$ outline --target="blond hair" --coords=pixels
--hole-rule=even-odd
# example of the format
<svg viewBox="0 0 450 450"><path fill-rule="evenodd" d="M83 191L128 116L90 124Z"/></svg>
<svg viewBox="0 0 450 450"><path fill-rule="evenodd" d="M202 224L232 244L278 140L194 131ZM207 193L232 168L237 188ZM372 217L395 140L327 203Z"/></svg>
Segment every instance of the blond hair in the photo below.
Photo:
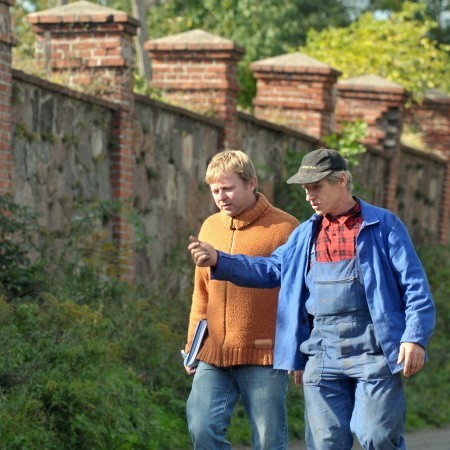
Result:
<svg viewBox="0 0 450 450"><path fill-rule="evenodd" d="M214 156L208 165L206 172L205 179L206 183L210 184L215 182L225 171L231 171L240 176L245 183L249 183L252 179L257 177L254 166L250 158L243 152L239 150L226 150L214 155Z"/></svg>

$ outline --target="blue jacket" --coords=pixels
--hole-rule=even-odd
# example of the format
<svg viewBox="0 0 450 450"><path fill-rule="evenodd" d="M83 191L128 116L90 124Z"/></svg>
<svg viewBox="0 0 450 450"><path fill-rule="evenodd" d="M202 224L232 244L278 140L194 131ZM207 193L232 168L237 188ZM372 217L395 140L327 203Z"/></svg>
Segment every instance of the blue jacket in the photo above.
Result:
<svg viewBox="0 0 450 450"><path fill-rule="evenodd" d="M392 373L402 370L402 366L397 364L400 342L416 343L426 348L435 325L435 311L431 291L422 265L416 253L405 225L391 212L359 200L363 221L356 243L356 250L360 265L367 300L374 327ZM280 286L277 316L274 361L274 369L303 370L308 357L300 352L300 345L310 336L310 322L305 307L308 291L305 282L313 239L321 220L321 216L315 215L295 229L286 243L278 248L268 257L250 257L243 255L231 255L221 252L216 269L211 271L212 278L219 280L228 280L240 286L269 288Z"/></svg>

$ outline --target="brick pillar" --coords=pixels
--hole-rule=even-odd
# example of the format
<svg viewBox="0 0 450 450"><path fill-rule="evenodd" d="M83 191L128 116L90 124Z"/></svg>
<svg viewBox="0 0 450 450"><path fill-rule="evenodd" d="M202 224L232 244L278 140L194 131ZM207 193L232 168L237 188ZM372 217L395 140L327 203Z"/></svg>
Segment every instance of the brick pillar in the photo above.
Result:
<svg viewBox="0 0 450 450"><path fill-rule="evenodd" d="M152 76L151 85L163 91L165 100L169 102L200 113L213 115L223 120L224 124L224 131L219 148L239 148L240 144L237 139L236 127L237 123L237 98L239 89L236 77L237 64L244 54L244 50L231 41L201 30L193 30L171 36L147 41L144 47L148 52L152 63Z"/></svg>
<svg viewBox="0 0 450 450"><path fill-rule="evenodd" d="M450 96L437 90L432 90L425 95L422 103L414 105L406 111L405 124L407 124L415 131L419 132L424 143L428 149L442 153L447 160L442 191L442 196L439 207L439 232L438 236L440 244L447 245L450 240Z"/></svg>
<svg viewBox="0 0 450 450"><path fill-rule="evenodd" d="M350 78L346 80L339 81L337 85L336 124L338 129L343 122L359 119L364 120L368 125L368 134L364 143L383 150L397 150L402 129L402 125L404 104L407 98L406 90L401 86L376 75L365 75L365 76Z"/></svg>
<svg viewBox="0 0 450 450"><path fill-rule="evenodd" d="M297 52L266 59L251 64L251 68L257 81L257 93L253 101L255 108L255 116L261 119L274 122L292 128L319 139L331 133L334 127L335 85L340 72L321 62L301 53Z"/></svg>
<svg viewBox="0 0 450 450"><path fill-rule="evenodd" d="M401 86L376 75L367 75L340 81L337 85L336 122L338 130L344 122L360 119L368 123L368 134L363 142L388 153L391 158L386 168L385 179L385 188L383 206L395 212L396 208L396 195L399 173L400 139L402 131L404 104L407 98L407 91Z"/></svg>
<svg viewBox="0 0 450 450"><path fill-rule="evenodd" d="M137 34L138 21L126 13L83 1L28 15L28 19L37 35L38 46L36 55L38 63L44 64L49 72L67 78L67 84L73 87L81 85L86 92L93 88L98 90L97 94L120 105L113 119L113 139L114 145L110 155L110 173L112 194L113 198L126 201L133 200L135 193L135 155L133 147L134 96L133 91L133 37ZM131 281L134 276L133 242L134 240L133 227L124 217L120 216L113 219L113 238L119 248L119 261L122 279Z"/></svg>
<svg viewBox="0 0 450 450"><path fill-rule="evenodd" d="M435 90L428 93L421 104L415 104L412 108L408 110L405 122L414 129L421 133L423 141L430 150L437 150L450 157L450 95Z"/></svg>
<svg viewBox="0 0 450 450"><path fill-rule="evenodd" d="M11 65L12 59L11 55L12 47L15 43L12 33L11 26L10 7L14 5L14 0L0 0L0 194L12 193L12 175L13 167L12 144L12 119L11 112L12 90L12 70Z"/></svg>
<svg viewBox="0 0 450 450"><path fill-rule="evenodd" d="M439 226L438 239L440 244L444 245L448 245L450 242L450 155L447 160L444 177L444 181L443 185L439 215L440 219L439 222Z"/></svg>

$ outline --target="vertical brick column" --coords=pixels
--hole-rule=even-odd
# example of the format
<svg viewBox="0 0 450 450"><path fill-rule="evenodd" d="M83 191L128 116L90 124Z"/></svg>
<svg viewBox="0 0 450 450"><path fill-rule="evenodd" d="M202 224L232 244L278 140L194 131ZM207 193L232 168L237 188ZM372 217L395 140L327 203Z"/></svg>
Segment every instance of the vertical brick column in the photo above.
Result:
<svg viewBox="0 0 450 450"><path fill-rule="evenodd" d="M240 144L237 140L236 126L237 122L237 98L239 89L236 77L237 64L244 54L244 50L231 41L201 30L194 30L163 38L147 41L144 47L149 53L152 64L152 76L151 85L162 90L167 101L203 114L209 114L224 120L224 132L219 147L224 148L239 148Z"/></svg>
<svg viewBox="0 0 450 450"><path fill-rule="evenodd" d="M450 156L448 156L445 171L443 187L442 192L440 209L439 214L439 226L438 239L440 244L444 245L448 245L450 242Z"/></svg>
<svg viewBox="0 0 450 450"><path fill-rule="evenodd" d="M400 139L403 123L404 104L407 98L407 92L402 86L375 75L367 75L351 78L338 82L337 87L336 120L337 130L345 122L360 119L365 121L368 125L368 134L364 141L365 143L388 153L391 158L386 168L385 179L385 189L383 205L392 211L396 211L396 195L399 173Z"/></svg>
<svg viewBox="0 0 450 450"><path fill-rule="evenodd" d="M38 63L44 64L49 72L67 77L68 86L81 86L88 91L93 88L97 90L97 94L120 105L113 120L113 139L114 145L110 155L111 163L110 168L111 186L113 198L126 201L135 198L135 154L133 148L133 121L134 115L133 72L133 37L137 34L138 21L126 13L84 1L78 2L29 15L28 19L37 35L38 46L36 55ZM130 281L134 278L133 226L121 215L113 219L113 238L118 245L122 278Z"/></svg>
<svg viewBox="0 0 450 450"><path fill-rule="evenodd" d="M441 152L447 159L441 203L440 201L439 240L441 244L448 245L450 238L450 96L437 90L433 90L427 93L421 104L417 104L407 111L406 123L419 132L424 142L429 149Z"/></svg>
<svg viewBox="0 0 450 450"><path fill-rule="evenodd" d="M416 130L420 132L423 140L429 149L441 151L445 155L450 155L450 96L442 92L435 90L428 93L424 98L422 104L415 104L412 108L408 110L405 122Z"/></svg>
<svg viewBox="0 0 450 450"><path fill-rule="evenodd" d="M250 66L257 81L257 93L253 101L255 108L256 117L292 128L319 139L324 136L330 134L334 128L335 84L340 72L321 62L301 53L297 52L266 59L254 63Z"/></svg>
<svg viewBox="0 0 450 450"><path fill-rule="evenodd" d="M407 98L406 90L399 85L376 75L365 75L365 76L350 78L346 80L339 81L337 85L336 124L338 129L344 122L362 118L368 125L368 134L364 143L383 150L391 150L395 151L398 147L402 129L402 125L404 104Z"/></svg>
<svg viewBox="0 0 450 450"><path fill-rule="evenodd" d="M12 144L12 135L11 131L12 127L11 107L12 95L12 70L11 65L12 61L11 52L14 43L11 27L10 7L14 5L14 0L0 0L0 194L12 193L12 175L13 167Z"/></svg>

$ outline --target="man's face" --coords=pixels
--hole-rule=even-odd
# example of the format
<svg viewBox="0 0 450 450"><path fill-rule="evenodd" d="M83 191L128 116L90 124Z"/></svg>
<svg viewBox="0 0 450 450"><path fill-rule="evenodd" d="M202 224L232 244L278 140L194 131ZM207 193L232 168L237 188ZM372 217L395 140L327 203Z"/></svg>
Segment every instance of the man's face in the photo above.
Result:
<svg viewBox="0 0 450 450"><path fill-rule="evenodd" d="M330 214L331 215L337 215L342 213L342 206L347 199L346 190L346 182L345 177L341 177L337 183L333 184L324 179L317 182L302 185L303 188L306 194L306 199L317 214L322 215Z"/></svg>
<svg viewBox="0 0 450 450"><path fill-rule="evenodd" d="M215 203L220 210L230 217L234 217L243 212L253 207L256 201L254 190L256 186L256 178L247 183L237 174L231 171L226 171L213 183L209 184Z"/></svg>

